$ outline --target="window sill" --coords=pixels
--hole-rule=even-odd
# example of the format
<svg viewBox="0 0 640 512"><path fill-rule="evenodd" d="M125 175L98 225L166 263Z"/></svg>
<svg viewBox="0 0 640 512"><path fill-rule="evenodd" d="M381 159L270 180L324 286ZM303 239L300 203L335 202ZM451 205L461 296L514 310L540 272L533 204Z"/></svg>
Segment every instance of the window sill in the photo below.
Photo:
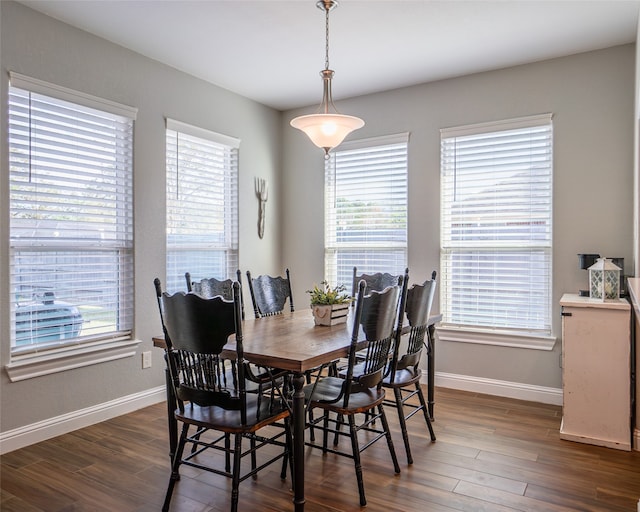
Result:
<svg viewBox="0 0 640 512"><path fill-rule="evenodd" d="M556 338L552 336L548 336L524 332L504 331L497 329L490 329L468 328L449 325L441 325L436 328L439 341L470 343L518 348L550 351L555 347Z"/></svg>
<svg viewBox="0 0 640 512"><path fill-rule="evenodd" d="M15 382L60 372L133 356L142 340L128 339L126 340L114 340L78 346L71 350L67 347L63 349L51 350L41 353L22 356L12 357L12 362L5 366L8 375L11 382Z"/></svg>

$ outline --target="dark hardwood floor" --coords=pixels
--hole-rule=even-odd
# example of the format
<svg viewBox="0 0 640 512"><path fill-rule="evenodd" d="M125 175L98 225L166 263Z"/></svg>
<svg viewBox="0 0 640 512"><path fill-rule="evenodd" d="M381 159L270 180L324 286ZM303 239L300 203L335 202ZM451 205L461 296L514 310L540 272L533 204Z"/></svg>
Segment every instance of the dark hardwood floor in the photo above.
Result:
<svg viewBox="0 0 640 512"><path fill-rule="evenodd" d="M423 421L417 416L408 421L415 464L408 467L394 409L387 408L402 472L395 476L385 442L378 442L363 453L364 476L369 512L537 511L637 511L640 494L640 452L627 452L559 440L561 407L487 396L437 388L434 429L439 440L432 444ZM3 455L1 459L1 487L0 508L3 512L160 511L169 474L164 403L157 405ZM310 512L361 511L352 461L332 455L325 456L309 448L306 457L306 510ZM229 480L185 467L173 497L172 512L227 512L229 505ZM280 481L278 466L261 472L256 480L248 479L240 485L240 511L292 511L290 480Z"/></svg>

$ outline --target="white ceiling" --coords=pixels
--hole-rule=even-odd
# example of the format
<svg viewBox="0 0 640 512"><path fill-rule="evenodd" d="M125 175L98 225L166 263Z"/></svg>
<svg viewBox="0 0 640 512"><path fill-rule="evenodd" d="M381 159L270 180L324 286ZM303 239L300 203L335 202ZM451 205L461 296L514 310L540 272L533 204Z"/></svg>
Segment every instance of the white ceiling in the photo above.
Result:
<svg viewBox="0 0 640 512"><path fill-rule="evenodd" d="M339 7L330 13L330 67L336 71L333 86L334 100L354 96L628 43L636 40L640 0L470 0L341 0ZM325 44L324 12L315 7L315 0L31 0L20 0L25 5L190 74L280 110L320 103L322 87L319 72L324 68Z"/></svg>

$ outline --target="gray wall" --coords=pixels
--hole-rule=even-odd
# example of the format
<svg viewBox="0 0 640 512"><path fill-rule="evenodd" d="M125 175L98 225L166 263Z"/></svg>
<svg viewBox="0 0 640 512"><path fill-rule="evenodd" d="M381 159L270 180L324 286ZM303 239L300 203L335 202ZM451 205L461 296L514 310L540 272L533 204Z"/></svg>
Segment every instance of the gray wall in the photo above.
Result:
<svg viewBox="0 0 640 512"><path fill-rule="evenodd" d="M596 252L609 257L624 257L628 271L633 272L633 136L635 45L619 47L365 96L338 102L339 111L364 118L366 126L348 137L354 139L409 131L409 267L414 280L423 279L439 266L439 132L441 128L550 112L554 113L554 243L553 276L554 334L560 338L561 330L558 301L564 292L575 292L586 285L587 273L578 269L577 252ZM288 127L291 118L315 107L285 113L283 120L283 251L298 277L294 293L300 296L311 283L323 277L323 155L301 133ZM561 388L561 371L559 365L560 343L550 352L450 342L439 344L436 371L555 388ZM339 93L340 83L337 78L333 89Z"/></svg>
<svg viewBox="0 0 640 512"><path fill-rule="evenodd" d="M153 367L142 371L140 356L14 383L9 382L4 371L0 373L1 398L0 415L0 430L4 431L152 388L163 384L163 363L160 350L151 348L151 337L161 332L153 284L154 276L164 279L165 265L165 159L165 116L241 139L240 156L240 267L257 273L276 272L280 269L280 227L278 205L281 201L279 184L280 158L280 113L52 19L11 1L1 1L1 127L5 134L8 70L14 71L66 87L139 108L135 129L134 194L135 220L135 336L142 341L139 351L153 350ZM0 362L3 366L9 362L8 247L8 206L6 137L2 135L0 243L0 301ZM254 191L254 176L266 178L271 184L264 239L257 237L257 216L258 204ZM211 52L211 65L215 65L215 53Z"/></svg>
<svg viewBox="0 0 640 512"><path fill-rule="evenodd" d="M316 106L282 114L58 22L9 0L0 2L0 140L2 144L0 198L0 366L9 363L8 244L6 121L7 71L13 71L139 108L135 131L135 175L136 337L143 341L140 350L154 350L153 368L142 371L140 356L11 384L1 371L0 432L163 385L161 353L151 347L151 337L161 331L151 280L164 274L164 115L240 139L240 267L258 273L280 273L287 266L292 271L295 300L298 310L307 306L306 288L323 277L323 153L287 124L294 115L314 111ZM586 273L578 270L576 253L594 251L609 256L624 256L632 269L633 241L633 134L635 45L626 46L337 102L341 111L361 116L368 123L352 139L410 131L409 264L415 280L439 267L439 128L548 112L555 113L554 240L554 277L555 333L560 336L558 300L563 292L574 292L586 283ZM552 352L445 343L439 346L437 371L560 388L559 347ZM252 185L255 175L269 179L270 191L264 240L257 238L257 203Z"/></svg>
<svg viewBox="0 0 640 512"><path fill-rule="evenodd" d="M636 39L635 81L635 101L634 116L633 120L634 124L633 152L634 156L634 243L635 276L640 276L640 176L640 54L637 50L640 40L640 19L638 25ZM640 401L638 401L638 409L640 412ZM640 390L640 380L638 380L638 386Z"/></svg>

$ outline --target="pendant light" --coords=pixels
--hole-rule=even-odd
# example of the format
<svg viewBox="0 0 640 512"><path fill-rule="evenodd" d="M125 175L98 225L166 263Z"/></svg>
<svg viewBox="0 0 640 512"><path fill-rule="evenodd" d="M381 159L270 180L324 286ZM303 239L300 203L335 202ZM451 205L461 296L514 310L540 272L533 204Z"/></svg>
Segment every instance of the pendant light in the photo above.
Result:
<svg viewBox="0 0 640 512"><path fill-rule="evenodd" d="M305 115L294 118L290 123L292 127L299 129L308 135L313 143L325 151L325 158L329 158L329 151L339 145L349 133L364 126L364 121L357 117L340 114L333 103L331 85L334 71L329 68L329 12L338 5L337 0L318 0L316 6L325 12L326 41L325 50L325 69L320 72L323 82L323 96L321 105L315 114Z"/></svg>

